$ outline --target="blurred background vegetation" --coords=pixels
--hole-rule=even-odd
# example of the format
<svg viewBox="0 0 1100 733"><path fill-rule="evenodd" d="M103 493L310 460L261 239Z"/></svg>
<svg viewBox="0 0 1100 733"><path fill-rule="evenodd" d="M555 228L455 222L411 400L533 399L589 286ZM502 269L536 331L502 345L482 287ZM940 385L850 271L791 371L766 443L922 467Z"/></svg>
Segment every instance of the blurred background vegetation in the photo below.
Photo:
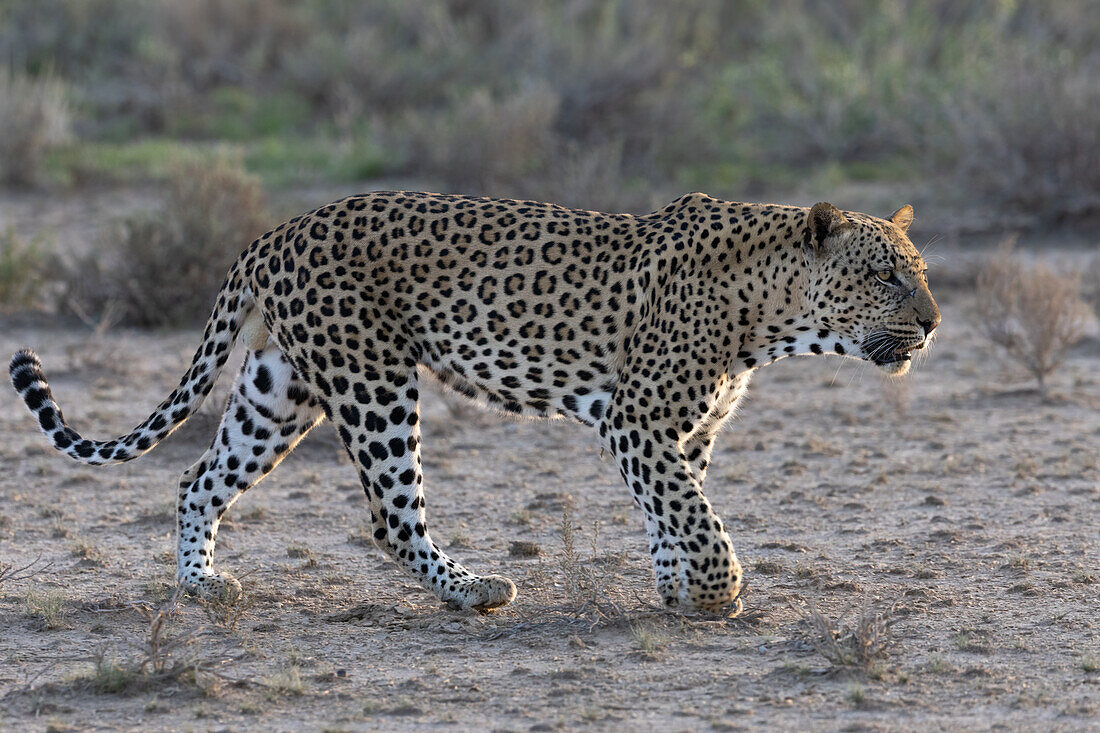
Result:
<svg viewBox="0 0 1100 733"><path fill-rule="evenodd" d="M919 222L934 211L958 231L1080 226L1100 215L1100 11L1088 0L813 1L809 0L560 0L535 3L469 0L0 0L0 195L54 195L112 187L164 191L163 208L115 223L64 298L102 310L104 298L150 275L103 265L145 255L142 246L166 253L228 233L250 232L297 210L266 215L264 200L322 185L348 194L398 181L455 192L534 198L605 210L647 211L690 189L738 200L831 200L845 208L917 204ZM222 183L231 186L226 198L245 202L210 215L244 221L192 222ZM215 278L245 243L237 236L218 257L199 247ZM206 300L218 284L190 283ZM885 202L852 191L886 191Z"/></svg>
<svg viewBox="0 0 1100 733"><path fill-rule="evenodd" d="M1094 212L1100 199L1100 13L1093 2L1034 0L884 2L589 0L529 3L468 0L187 0L5 0L0 6L0 112L5 182L65 185L164 178L174 161L197 149L225 144L241 152L245 167L271 186L299 185L310 180L357 182L393 172L423 174L455 190L548 198L599 207L648 207L650 189L748 191L789 188L810 176L874 181L934 177L940 184L1058 218Z"/></svg>

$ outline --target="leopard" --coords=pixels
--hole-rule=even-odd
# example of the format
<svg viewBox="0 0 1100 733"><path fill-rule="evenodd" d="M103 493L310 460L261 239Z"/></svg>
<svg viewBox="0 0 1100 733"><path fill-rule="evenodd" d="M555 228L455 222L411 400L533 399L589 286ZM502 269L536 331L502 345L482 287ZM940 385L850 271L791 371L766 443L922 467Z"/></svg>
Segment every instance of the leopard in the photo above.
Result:
<svg viewBox="0 0 1100 733"><path fill-rule="evenodd" d="M420 388L433 376L448 388L504 413L573 421L594 430L641 511L657 593L670 610L734 615L742 610L743 570L725 526L702 491L718 432L735 411L757 369L789 356L832 355L866 361L890 375L906 374L917 351L928 346L942 317L928 287L926 263L908 236L914 210L907 204L884 219L822 203L809 207L734 202L692 192L649 214L603 213L532 201L417 192L379 191L352 196L291 219L256 239L231 264L196 351L178 386L130 433L104 442L84 438L66 423L35 352L23 348L10 360L10 381L55 449L87 465L119 464L144 455L196 413L240 340L246 353L211 445L179 479L177 497L177 584L200 594L241 592L239 580L214 568L215 539L226 510L277 466L315 426L330 420L358 475L368 502L371 538L378 549L449 607L485 612L513 602L517 586L506 576L475 574L444 552L428 530L421 451Z"/></svg>

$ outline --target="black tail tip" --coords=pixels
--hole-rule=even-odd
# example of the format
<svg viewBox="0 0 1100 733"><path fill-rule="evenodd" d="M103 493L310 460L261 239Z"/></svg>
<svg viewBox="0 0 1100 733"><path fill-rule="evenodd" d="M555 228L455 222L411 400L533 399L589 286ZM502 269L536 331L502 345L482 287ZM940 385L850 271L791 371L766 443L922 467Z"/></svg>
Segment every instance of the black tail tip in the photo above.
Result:
<svg viewBox="0 0 1100 733"><path fill-rule="evenodd" d="M16 372L25 367L30 367L30 371L37 371L41 370L42 364L36 353L29 349L21 349L13 355L9 365L9 373L14 379Z"/></svg>

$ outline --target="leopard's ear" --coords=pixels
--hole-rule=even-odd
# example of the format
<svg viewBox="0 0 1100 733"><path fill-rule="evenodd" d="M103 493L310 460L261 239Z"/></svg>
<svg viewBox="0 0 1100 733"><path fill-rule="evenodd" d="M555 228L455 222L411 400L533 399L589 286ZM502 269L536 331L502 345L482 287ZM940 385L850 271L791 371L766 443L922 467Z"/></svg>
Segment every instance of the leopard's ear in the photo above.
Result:
<svg viewBox="0 0 1100 733"><path fill-rule="evenodd" d="M889 217L889 221L896 225L903 233L907 232L914 219L914 212L911 205L907 204L900 208Z"/></svg>
<svg viewBox="0 0 1100 733"><path fill-rule="evenodd" d="M823 253L827 240L841 233L850 227L850 223L843 213L831 204L826 202L821 202L816 204L811 208L807 217L804 234L803 245L816 256Z"/></svg>

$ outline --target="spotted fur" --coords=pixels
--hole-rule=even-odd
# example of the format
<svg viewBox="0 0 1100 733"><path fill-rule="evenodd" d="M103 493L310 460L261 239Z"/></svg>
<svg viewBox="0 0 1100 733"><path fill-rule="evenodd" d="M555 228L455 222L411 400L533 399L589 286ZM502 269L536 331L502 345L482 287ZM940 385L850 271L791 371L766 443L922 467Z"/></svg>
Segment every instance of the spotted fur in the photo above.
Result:
<svg viewBox="0 0 1100 733"><path fill-rule="evenodd" d="M912 351L925 345L941 318L924 279L924 263L906 236L913 210L906 206L886 220L818 204L811 209L727 202L693 193L645 216L578 211L542 203L420 193L380 192L351 197L291 220L253 242L232 267L205 330L203 340L179 386L143 423L125 436L104 443L83 438L65 423L34 353L22 350L11 360L11 381L57 449L87 464L119 463L141 456L187 419L205 398L239 334L250 347L211 448L181 476L178 497L178 582L204 592L239 586L231 576L215 573L212 561L218 522L231 503L273 469L314 425L330 418L357 469L367 496L375 544L441 599L458 607L489 609L512 601L516 587L504 577L474 575L440 550L427 529L420 451L418 367L426 369L455 390L503 411L550 418L566 417L596 429L644 515L658 591L667 605L721 611L737 603L743 572L724 527L702 492L715 434L735 408L756 368L793 354L837 354L871 361L893 374L906 371Z"/></svg>

